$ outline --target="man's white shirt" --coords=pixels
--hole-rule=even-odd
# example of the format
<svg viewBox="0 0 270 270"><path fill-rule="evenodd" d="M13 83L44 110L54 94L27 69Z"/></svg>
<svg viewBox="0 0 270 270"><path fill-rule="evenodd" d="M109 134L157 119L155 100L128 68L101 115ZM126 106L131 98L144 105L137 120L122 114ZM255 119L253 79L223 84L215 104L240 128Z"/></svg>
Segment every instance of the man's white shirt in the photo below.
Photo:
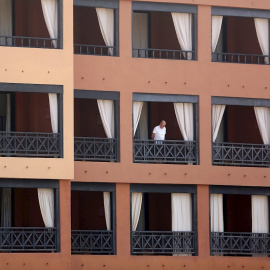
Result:
<svg viewBox="0 0 270 270"><path fill-rule="evenodd" d="M164 127L161 129L159 125L157 126L153 129L153 133L155 134L154 140L165 140L166 131L166 127Z"/></svg>

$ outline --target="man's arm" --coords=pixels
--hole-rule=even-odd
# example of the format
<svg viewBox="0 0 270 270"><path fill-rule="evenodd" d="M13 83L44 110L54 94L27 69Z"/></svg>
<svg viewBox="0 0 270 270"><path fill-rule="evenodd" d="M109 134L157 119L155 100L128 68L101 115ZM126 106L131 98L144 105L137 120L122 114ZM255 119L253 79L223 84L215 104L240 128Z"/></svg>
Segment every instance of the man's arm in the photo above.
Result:
<svg viewBox="0 0 270 270"><path fill-rule="evenodd" d="M155 137L155 133L154 134L153 132L151 137L153 141Z"/></svg>

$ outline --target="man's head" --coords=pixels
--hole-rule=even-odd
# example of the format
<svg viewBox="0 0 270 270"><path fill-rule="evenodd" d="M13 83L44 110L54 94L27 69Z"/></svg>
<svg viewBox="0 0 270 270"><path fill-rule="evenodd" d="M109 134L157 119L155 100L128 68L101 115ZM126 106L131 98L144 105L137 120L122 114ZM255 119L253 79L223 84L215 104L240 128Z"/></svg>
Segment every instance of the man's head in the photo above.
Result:
<svg viewBox="0 0 270 270"><path fill-rule="evenodd" d="M166 122L167 121L163 120L160 122L160 127L161 129L165 127L166 126Z"/></svg>

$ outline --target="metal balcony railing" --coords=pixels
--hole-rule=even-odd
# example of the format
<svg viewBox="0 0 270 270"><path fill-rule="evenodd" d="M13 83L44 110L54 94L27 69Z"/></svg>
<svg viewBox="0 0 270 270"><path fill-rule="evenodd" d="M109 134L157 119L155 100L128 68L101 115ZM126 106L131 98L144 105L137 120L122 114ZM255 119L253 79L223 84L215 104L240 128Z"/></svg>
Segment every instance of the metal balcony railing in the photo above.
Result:
<svg viewBox="0 0 270 270"><path fill-rule="evenodd" d="M25 132L6 132L0 131L0 156L5 156L12 157L10 156L23 157L54 157L56 158L60 157L60 133L47 133Z"/></svg>
<svg viewBox="0 0 270 270"><path fill-rule="evenodd" d="M197 149L195 141L189 141L167 140L160 141L152 140L146 140L134 139L133 146L133 154L134 162L139 163L168 163L191 164L197 164Z"/></svg>
<svg viewBox="0 0 270 270"><path fill-rule="evenodd" d="M180 60L196 60L196 58L195 51L176 50L162 49L158 49L140 48L133 48L133 57L140 58L146 58L161 59Z"/></svg>
<svg viewBox="0 0 270 270"><path fill-rule="evenodd" d="M17 227L2 227L0 230L0 251L5 252L44 252L57 251L57 230L55 227L51 228Z"/></svg>
<svg viewBox="0 0 270 270"><path fill-rule="evenodd" d="M14 36L0 36L0 46L20 47L37 48L44 48L49 49L60 48L60 41L59 39L45 38L32 37Z"/></svg>
<svg viewBox="0 0 270 270"><path fill-rule="evenodd" d="M88 254L111 255L116 253L114 251L113 238L113 232L111 231L99 230L72 230L71 235L71 250L72 254L79 254L83 253Z"/></svg>
<svg viewBox="0 0 270 270"><path fill-rule="evenodd" d="M231 143L227 143L221 142L223 143L213 143L213 165L224 165L247 166L266 167L270 166L270 145L256 144L251 144Z"/></svg>
<svg viewBox="0 0 270 270"><path fill-rule="evenodd" d="M229 53L212 53L212 62L216 62L235 63L254 64L259 64L268 65L269 63L269 59L270 55L263 55L249 54Z"/></svg>
<svg viewBox="0 0 270 270"><path fill-rule="evenodd" d="M115 46L106 46L92 45L88 45L74 44L74 54L92 55L105 56L115 56L117 55L117 51Z"/></svg>
<svg viewBox="0 0 270 270"><path fill-rule="evenodd" d="M115 138L103 138L83 137L75 137L74 140L74 159L77 161L83 160L90 161L117 161L117 139Z"/></svg>
<svg viewBox="0 0 270 270"><path fill-rule="evenodd" d="M163 255L170 254L195 254L196 234L195 232L183 232L161 231L132 231L132 254L155 254L160 255L165 254Z"/></svg>
<svg viewBox="0 0 270 270"><path fill-rule="evenodd" d="M250 255L254 256L259 255L270 255L270 233L250 233L242 232L238 233L234 232L211 232L211 255L217 255L221 254L226 255Z"/></svg>

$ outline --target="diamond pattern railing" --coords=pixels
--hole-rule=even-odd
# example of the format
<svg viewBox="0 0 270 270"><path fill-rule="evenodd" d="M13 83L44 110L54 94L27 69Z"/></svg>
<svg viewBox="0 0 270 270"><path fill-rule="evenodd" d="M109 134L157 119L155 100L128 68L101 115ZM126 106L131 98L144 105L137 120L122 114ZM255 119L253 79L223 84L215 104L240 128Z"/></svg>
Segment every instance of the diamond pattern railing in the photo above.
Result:
<svg viewBox="0 0 270 270"><path fill-rule="evenodd" d="M113 232L111 231L99 230L72 230L71 235L71 250L72 254L78 254L82 253L89 254L100 254L107 255L114 254L113 237Z"/></svg>
<svg viewBox="0 0 270 270"><path fill-rule="evenodd" d="M132 231L132 254L195 254L195 250L196 236L195 232L189 232L155 231Z"/></svg>
<svg viewBox="0 0 270 270"><path fill-rule="evenodd" d="M38 252L42 252L57 251L57 229L54 227L50 228L46 228L14 227L2 227L0 230L0 251L7 252L21 252L25 251Z"/></svg>
<svg viewBox="0 0 270 270"><path fill-rule="evenodd" d="M75 137L74 140L74 159L77 161L83 160L92 161L117 161L117 139L113 138L103 138L83 137Z"/></svg>
<svg viewBox="0 0 270 270"><path fill-rule="evenodd" d="M197 164L196 141L189 141L167 140L160 141L150 140L146 140L134 139L133 148L134 162L139 163L181 163L186 164L188 163L193 164Z"/></svg>
<svg viewBox="0 0 270 270"><path fill-rule="evenodd" d="M232 232L211 232L211 254L214 255L220 254L227 255L270 255L270 233L250 233L242 232L238 233Z"/></svg>
<svg viewBox="0 0 270 270"><path fill-rule="evenodd" d="M10 156L33 157L56 157L56 158L60 157L60 133L47 133L25 132L6 132L0 131L0 156Z"/></svg>
<svg viewBox="0 0 270 270"><path fill-rule="evenodd" d="M223 143L213 143L213 165L226 165L249 166L256 166L265 167L270 166L270 145L256 144L249 144L231 143L227 143L221 142Z"/></svg>

